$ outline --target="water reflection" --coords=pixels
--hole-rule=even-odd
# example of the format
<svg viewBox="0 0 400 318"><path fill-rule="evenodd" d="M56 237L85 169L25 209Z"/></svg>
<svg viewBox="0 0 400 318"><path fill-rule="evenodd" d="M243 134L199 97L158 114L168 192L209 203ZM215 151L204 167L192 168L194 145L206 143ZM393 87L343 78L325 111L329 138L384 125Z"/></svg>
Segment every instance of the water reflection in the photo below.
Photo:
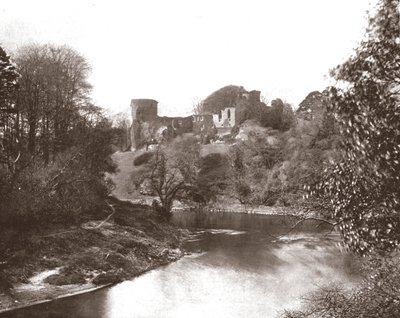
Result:
<svg viewBox="0 0 400 318"><path fill-rule="evenodd" d="M248 230L258 230L271 233L283 233L296 224L299 218L289 215L270 215L238 213L220 212L194 211L180 211L174 213L172 221L179 226L185 228L227 229ZM309 220L304 222L296 227L297 231L306 231L321 232L330 228L326 225L314 220Z"/></svg>
<svg viewBox="0 0 400 318"><path fill-rule="evenodd" d="M305 225L304 232L300 232L283 235L296 220L289 217L272 217L253 215L230 215L225 218L215 214L201 218L196 216L176 215L173 221L189 227L202 227L204 230L196 230L186 246L193 254L165 267L150 272L137 278L103 290L88 294L56 301L29 309L29 316L27 310L17 311L19 317L105 317L109 318L140 317L275 317L278 311L298 307L301 296L329 282L334 282L348 286L357 279L357 275L348 265L351 261L351 255L342 254L336 246L337 236L315 232L315 227L311 224Z"/></svg>

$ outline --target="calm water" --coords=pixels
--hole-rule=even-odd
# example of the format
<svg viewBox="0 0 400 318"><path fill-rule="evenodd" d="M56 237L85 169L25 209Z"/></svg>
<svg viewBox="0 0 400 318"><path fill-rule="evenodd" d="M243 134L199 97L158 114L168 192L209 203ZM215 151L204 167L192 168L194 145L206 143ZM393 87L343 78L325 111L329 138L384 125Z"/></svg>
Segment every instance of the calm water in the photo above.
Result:
<svg viewBox="0 0 400 318"><path fill-rule="evenodd" d="M285 308L295 308L300 305L299 297L318 288L319 286L333 282L349 286L357 280L357 270L352 265L351 256L341 253L336 246L338 237L333 234L322 233L320 227L316 232L315 223L305 224L300 231L287 233L288 229L295 222L294 218L257 215L212 213L201 215L197 213L177 213L174 218L174 223L191 228L197 228L185 247L194 253L174 263L112 287L86 294L59 300L14 312L10 317L112 317L116 318L131 317L274 317Z"/></svg>

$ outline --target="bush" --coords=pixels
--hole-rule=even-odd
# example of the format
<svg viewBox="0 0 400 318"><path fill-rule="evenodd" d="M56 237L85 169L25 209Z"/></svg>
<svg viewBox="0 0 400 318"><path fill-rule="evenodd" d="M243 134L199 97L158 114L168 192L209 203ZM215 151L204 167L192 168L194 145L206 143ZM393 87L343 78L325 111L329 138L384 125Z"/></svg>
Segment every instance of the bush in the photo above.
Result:
<svg viewBox="0 0 400 318"><path fill-rule="evenodd" d="M19 227L29 226L43 221L47 223L62 222L72 223L77 222L89 214L96 214L104 209L104 199L108 196L111 184L100 175L91 171L87 166L87 162L82 159L83 155L77 150L72 149L59 155L53 163L46 166L40 161L36 161L0 187L0 224L13 224Z"/></svg>
<svg viewBox="0 0 400 318"><path fill-rule="evenodd" d="M204 193L208 193L213 192L215 196L220 190L224 190L227 186L228 171L229 167L226 163L227 161L227 157L221 154L217 153L212 153L202 158L200 164L201 168L199 172L198 181L198 185L200 189L202 189Z"/></svg>
<svg viewBox="0 0 400 318"><path fill-rule="evenodd" d="M135 158L133 162L134 166L140 166L144 164L149 163L152 158L153 158L154 154L155 153L150 152L146 152L142 154Z"/></svg>
<svg viewBox="0 0 400 318"><path fill-rule="evenodd" d="M324 317L341 318L370 317L391 318L400 316L400 268L398 260L394 258L376 258L368 259L364 266L365 279L359 287L348 292L337 286L331 286L325 287L306 297L305 309L294 311L288 311L284 313L283 317L288 318L317 318Z"/></svg>

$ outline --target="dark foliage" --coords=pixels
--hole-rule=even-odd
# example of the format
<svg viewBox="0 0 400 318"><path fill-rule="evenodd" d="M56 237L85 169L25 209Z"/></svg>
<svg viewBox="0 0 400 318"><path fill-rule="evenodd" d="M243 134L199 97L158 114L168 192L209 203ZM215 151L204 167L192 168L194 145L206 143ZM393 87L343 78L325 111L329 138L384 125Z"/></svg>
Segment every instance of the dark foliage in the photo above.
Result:
<svg viewBox="0 0 400 318"><path fill-rule="evenodd" d="M198 181L204 189L209 189L217 194L222 190L226 188L227 184L227 179L228 169L227 160L226 156L218 153L213 153L201 158L201 168L199 174Z"/></svg>
<svg viewBox="0 0 400 318"><path fill-rule="evenodd" d="M335 285L322 288L312 294L305 297L307 307L303 309L295 311L287 311L282 316L286 318L343 318L366 317L394 318L400 316L400 284L399 265L397 259L396 261L375 257L368 259L364 266L365 277L358 287L349 291Z"/></svg>
<svg viewBox="0 0 400 318"><path fill-rule="evenodd" d="M352 249L363 254L374 250L389 251L398 246L400 239L400 222L399 218L400 206L400 114L399 110L400 64L399 40L400 36L400 22L399 1L382 0L379 5L376 16L371 19L367 37L360 45L355 56L332 72L336 79L347 83L347 89L332 88L330 91L333 111L339 120L343 141L341 145L342 159L329 170L329 176L320 186L332 202L333 216L340 222L345 241Z"/></svg>
<svg viewBox="0 0 400 318"><path fill-rule="evenodd" d="M13 225L20 228L55 222L76 222L89 213L101 212L104 208L104 201L112 185L105 178L105 172L113 172L115 168L109 157L112 152L111 146L118 133L104 117L100 109L92 104L88 96L91 87L87 82L89 67L83 57L68 47L34 46L22 48L17 58L18 66L15 67L1 48L0 82L3 88L0 94L0 105L14 110L6 114L0 113L0 175L2 181L0 185L0 226ZM17 68L22 76L16 73Z"/></svg>
<svg viewBox="0 0 400 318"><path fill-rule="evenodd" d="M153 157L154 153L150 152L146 152L136 157L133 162L134 166L140 166L144 164L149 163L149 162Z"/></svg>
<svg viewBox="0 0 400 318"><path fill-rule="evenodd" d="M328 200L332 216L339 225L343 235L345 244L352 250L364 256L364 269L365 279L358 287L348 292L336 287L325 287L307 298L307 305L303 310L286 312L284 316L288 318L323 317L347 318L358 317L381 317L388 318L400 316L400 287L398 246L400 241L400 165L400 90L400 0L381 0L378 5L375 16L371 18L366 39L362 41L354 56L331 72L345 89L331 88L330 97L332 109L340 125L341 133L340 157L326 172L327 176L317 188L315 193L324 195Z"/></svg>
<svg viewBox="0 0 400 318"><path fill-rule="evenodd" d="M241 100L241 94L247 91L241 86L229 85L218 90L213 93L205 99L202 103L202 112L218 113L219 111L224 109L228 107L236 107L237 102Z"/></svg>

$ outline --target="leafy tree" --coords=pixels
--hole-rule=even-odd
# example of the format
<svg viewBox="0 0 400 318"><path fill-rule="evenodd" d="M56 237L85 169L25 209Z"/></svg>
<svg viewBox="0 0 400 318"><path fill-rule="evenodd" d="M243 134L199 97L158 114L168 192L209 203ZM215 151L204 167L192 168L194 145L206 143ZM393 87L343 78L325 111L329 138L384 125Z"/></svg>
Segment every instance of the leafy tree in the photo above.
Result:
<svg viewBox="0 0 400 318"><path fill-rule="evenodd" d="M0 107L2 110L12 106L14 102L14 97L15 91L17 87L17 82L19 75L14 64L12 62L10 58L1 46L0 49Z"/></svg>
<svg viewBox="0 0 400 318"><path fill-rule="evenodd" d="M374 251L390 251L400 243L400 222L399 218L400 208L400 98L400 13L399 0L383 0L379 3L375 17L371 17L366 39L362 41L354 56L331 72L344 89L332 88L330 92L333 110L340 124L343 141L341 145L341 160L332 167L328 176L321 186L322 190L331 199L333 215L340 225L346 243L353 249L362 254Z"/></svg>
<svg viewBox="0 0 400 318"><path fill-rule="evenodd" d="M13 175L7 183L3 183L0 189L0 226L18 225L18 228L31 227L44 221L48 223L60 222L69 223L79 222L90 214L97 214L104 210L104 203L113 185L104 177L106 172L111 173L115 171L115 167L109 157L112 152L111 143L113 136L113 130L110 124L105 121L92 127L84 125L71 132L75 145L58 154L56 158L45 166L40 156L35 158Z"/></svg>
<svg viewBox="0 0 400 318"><path fill-rule="evenodd" d="M244 154L242 149L236 146L232 150L229 158L230 164L230 168L231 172L230 174L231 178L231 182L235 196L241 204L245 206L249 203L251 197L252 191L248 181L248 173L247 168L244 161Z"/></svg>
<svg viewBox="0 0 400 318"><path fill-rule="evenodd" d="M18 86L17 82L20 76L10 58L0 46L0 164L5 166L11 173L14 169L15 157L19 157L16 153L18 150L16 146L18 135L17 136L16 126L17 118L15 106L15 94Z"/></svg>
<svg viewBox="0 0 400 318"><path fill-rule="evenodd" d="M400 157L400 34L400 0L381 0L378 5L375 16L371 17L367 35L358 48L355 55L332 71L333 76L339 81L339 88L330 88L331 110L335 115L341 130L340 158L326 171L327 176L315 191L319 194L323 194L329 201L332 215L340 226L346 244L354 251L362 255L370 254L363 264L365 277L362 283L350 292L336 287L326 287L307 297L307 305L304 309L285 313L285 318L326 317L346 318L355 317L400 317L400 285L398 252L392 253L398 246L400 238L400 187L399 167Z"/></svg>
<svg viewBox="0 0 400 318"><path fill-rule="evenodd" d="M262 114L261 120L261 124L265 127L271 127L278 130L282 131L286 131L295 125L295 118L293 110L290 104L286 103L279 98L271 101L271 107L265 109L265 110Z"/></svg>
<svg viewBox="0 0 400 318"><path fill-rule="evenodd" d="M217 113L222 110L228 107L232 107L236 106L236 103L242 99L241 94L247 91L241 86L230 85L222 88L214 92L206 98L203 102L201 107L203 111L213 113Z"/></svg>
<svg viewBox="0 0 400 318"><path fill-rule="evenodd" d="M282 131L286 131L288 130L295 125L295 123L296 119L294 114L292 105L286 102L284 102L282 113L280 130Z"/></svg>
<svg viewBox="0 0 400 318"><path fill-rule="evenodd" d="M229 168L226 163L228 159L227 156L219 153L211 153L201 158L200 163L200 170L198 174L198 178L196 184L198 189L198 193L200 193L202 198L201 202L206 203L212 202L220 195L225 191L229 183L228 178L229 180Z"/></svg>

